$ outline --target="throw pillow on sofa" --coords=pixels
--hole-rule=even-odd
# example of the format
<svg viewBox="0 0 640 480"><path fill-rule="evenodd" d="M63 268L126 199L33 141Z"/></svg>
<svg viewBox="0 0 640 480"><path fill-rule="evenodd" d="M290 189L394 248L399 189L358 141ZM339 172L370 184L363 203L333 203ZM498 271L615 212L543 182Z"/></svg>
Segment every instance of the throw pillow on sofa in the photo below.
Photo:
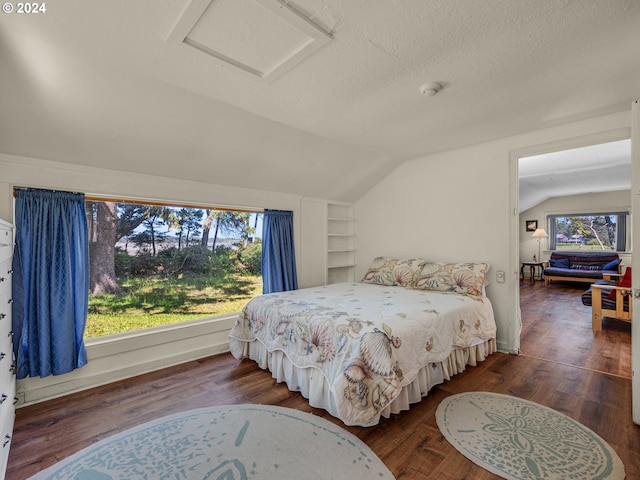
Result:
<svg viewBox="0 0 640 480"><path fill-rule="evenodd" d="M551 258L549 262L551 267L562 268L570 268L570 262L568 258L555 259Z"/></svg>
<svg viewBox="0 0 640 480"><path fill-rule="evenodd" d="M601 266L599 265L587 264L574 264L569 267L573 270L597 271L601 270Z"/></svg>
<svg viewBox="0 0 640 480"><path fill-rule="evenodd" d="M605 264L602 268L602 270L618 270L618 267L621 262L621 259L617 259Z"/></svg>

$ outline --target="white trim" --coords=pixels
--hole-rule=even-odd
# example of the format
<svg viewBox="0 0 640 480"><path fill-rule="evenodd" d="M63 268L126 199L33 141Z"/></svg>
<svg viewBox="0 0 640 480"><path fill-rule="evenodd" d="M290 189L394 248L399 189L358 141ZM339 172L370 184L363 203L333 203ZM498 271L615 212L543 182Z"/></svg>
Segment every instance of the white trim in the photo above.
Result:
<svg viewBox="0 0 640 480"><path fill-rule="evenodd" d="M55 398L175 365L228 351L228 334L238 314L234 313L130 332L90 339L86 343L88 361L87 365L68 374L43 378L26 378L18 381L17 392L18 401L17 407L24 406Z"/></svg>
<svg viewBox="0 0 640 480"><path fill-rule="evenodd" d="M520 252L519 227L519 185L518 164L519 158L594 145L628 139L631 135L631 128L623 127L601 132L588 134L515 149L509 152L510 210L512 214L510 220L510 237L509 268L513 275L513 283L514 287L511 293L514 302L512 308L515 313L510 333L514 335L509 342L519 350L520 344L521 314L519 296L519 268L520 262L519 258ZM517 353L508 347L505 351ZM499 343L498 350L505 348Z"/></svg>
<svg viewBox="0 0 640 480"><path fill-rule="evenodd" d="M509 227L511 241L509 245L508 271L511 272L510 290L510 294L512 301L511 311L514 312L514 317L509 327L508 341L508 345L502 345L498 342L498 349L509 353L516 354L520 352L520 341L522 326L519 289L520 268L519 251L519 236L520 226L518 206L519 196L518 165L518 157L512 150L509 154L509 161L508 170L511 181L510 180Z"/></svg>
<svg viewBox="0 0 640 480"><path fill-rule="evenodd" d="M631 338L632 374L632 416L633 422L640 425L640 297L640 257L636 255L631 258L632 270L632 284L633 288L632 303L633 314ZM631 113L631 160L632 170L631 174L632 180L632 213L640 211L640 103L636 99L632 102ZM640 222L634 221L630 229L632 241L630 250L637 251L636 247L640 244Z"/></svg>

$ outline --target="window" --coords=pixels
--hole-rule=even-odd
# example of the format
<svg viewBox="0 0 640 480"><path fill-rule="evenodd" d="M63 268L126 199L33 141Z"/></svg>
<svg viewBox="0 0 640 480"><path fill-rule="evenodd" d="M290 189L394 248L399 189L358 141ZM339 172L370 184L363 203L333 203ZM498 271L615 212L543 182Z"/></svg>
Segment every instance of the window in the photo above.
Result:
<svg viewBox="0 0 640 480"><path fill-rule="evenodd" d="M91 269L89 311L85 336L89 338L239 311L249 299L260 294L262 289L261 262L261 238L255 233L260 231L262 213L258 211L241 211L188 206L114 202L88 198L85 206L89 227Z"/></svg>
<svg viewBox="0 0 640 480"><path fill-rule="evenodd" d="M624 212L612 212L610 213L588 214L574 214L554 215L548 216L549 228L549 249L554 250L603 250L626 251L627 224L628 214Z"/></svg>

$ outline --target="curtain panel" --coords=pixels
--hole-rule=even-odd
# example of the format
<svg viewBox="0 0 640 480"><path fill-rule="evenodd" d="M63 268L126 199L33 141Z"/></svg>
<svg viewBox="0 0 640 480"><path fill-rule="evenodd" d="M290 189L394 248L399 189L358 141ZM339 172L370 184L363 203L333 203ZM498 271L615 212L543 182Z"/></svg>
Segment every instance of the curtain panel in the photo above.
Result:
<svg viewBox="0 0 640 480"><path fill-rule="evenodd" d="M16 240L13 262L14 279L12 312L13 316L14 352L17 364L17 378L65 374L87 363L84 336L88 307L89 275L88 234L85 210L84 194L30 189L19 189L16 194L15 209Z"/></svg>
<svg viewBox="0 0 640 480"><path fill-rule="evenodd" d="M293 290L298 289L294 246L293 223L293 211L265 210L263 220L262 272L263 278L263 294Z"/></svg>
<svg viewBox="0 0 640 480"><path fill-rule="evenodd" d="M626 251L627 229L627 219L630 217L626 214L620 214L617 218L617 222L616 251L622 252Z"/></svg>

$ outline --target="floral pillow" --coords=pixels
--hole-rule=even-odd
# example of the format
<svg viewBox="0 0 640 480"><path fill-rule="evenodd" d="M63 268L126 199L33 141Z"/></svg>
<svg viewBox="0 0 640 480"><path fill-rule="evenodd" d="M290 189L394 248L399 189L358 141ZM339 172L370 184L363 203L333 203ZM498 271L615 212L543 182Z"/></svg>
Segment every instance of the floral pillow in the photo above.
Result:
<svg viewBox="0 0 640 480"><path fill-rule="evenodd" d="M483 290L486 280L485 276L489 269L489 265L485 263L448 263L432 262L424 265L414 278L412 288L417 289L459 293L480 296L484 295Z"/></svg>
<svg viewBox="0 0 640 480"><path fill-rule="evenodd" d="M388 286L407 286L411 285L415 275L419 272L426 263L424 259L417 258L411 259L398 259L383 257L376 257L373 261L367 272L363 277L362 282L367 283Z"/></svg>

